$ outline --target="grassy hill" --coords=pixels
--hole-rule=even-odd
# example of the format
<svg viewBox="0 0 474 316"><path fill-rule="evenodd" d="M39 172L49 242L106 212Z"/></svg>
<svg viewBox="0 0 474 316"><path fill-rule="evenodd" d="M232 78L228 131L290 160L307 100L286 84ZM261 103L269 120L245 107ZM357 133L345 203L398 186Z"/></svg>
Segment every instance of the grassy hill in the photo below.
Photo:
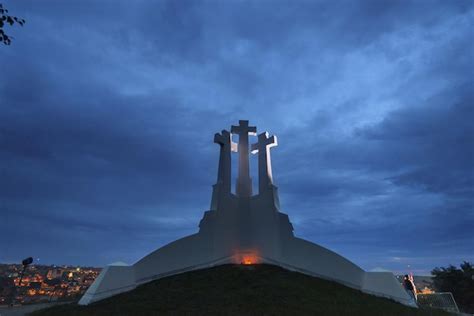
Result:
<svg viewBox="0 0 474 316"><path fill-rule="evenodd" d="M207 269L189 272L168 277L145 284L133 290L87 306L72 304L63 305L32 313L36 316L93 315L326 315L432 315L449 315L444 312L436 310L425 310L409 308L390 300L372 296L336 283L294 272L270 265L224 265Z"/></svg>

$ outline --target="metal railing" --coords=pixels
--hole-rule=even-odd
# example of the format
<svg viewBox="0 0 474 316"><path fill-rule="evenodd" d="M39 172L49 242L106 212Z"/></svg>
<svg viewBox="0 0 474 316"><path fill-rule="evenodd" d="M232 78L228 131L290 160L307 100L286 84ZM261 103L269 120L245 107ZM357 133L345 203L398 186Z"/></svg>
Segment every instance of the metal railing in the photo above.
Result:
<svg viewBox="0 0 474 316"><path fill-rule="evenodd" d="M440 293L418 294L417 297L417 304L421 307L428 307L433 308L442 309L449 312L459 313L459 309L451 292L438 292Z"/></svg>

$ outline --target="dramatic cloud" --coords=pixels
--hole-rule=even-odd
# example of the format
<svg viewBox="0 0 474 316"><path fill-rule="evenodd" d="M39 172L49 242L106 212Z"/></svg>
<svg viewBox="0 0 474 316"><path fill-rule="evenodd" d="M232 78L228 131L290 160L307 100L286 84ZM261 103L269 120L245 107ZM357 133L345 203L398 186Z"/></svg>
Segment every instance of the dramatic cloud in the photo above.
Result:
<svg viewBox="0 0 474 316"><path fill-rule="evenodd" d="M27 21L25 27L7 29L15 37L10 47L0 47L0 116L0 262L15 262L30 254L45 263L102 265L118 260L132 263L150 251L177 238L196 231L201 214L209 207L211 188L216 176L218 149L212 142L213 134L243 118L279 137L279 146L273 150L275 180L280 189L282 210L290 215L297 235L335 250L368 270L380 267L404 272L408 267L422 274L437 266L474 259L471 232L474 222L474 89L472 81L474 66L473 27L474 7L471 1L347 1L249 2L185 1L133 1L77 1L5 1L4 6Z"/></svg>

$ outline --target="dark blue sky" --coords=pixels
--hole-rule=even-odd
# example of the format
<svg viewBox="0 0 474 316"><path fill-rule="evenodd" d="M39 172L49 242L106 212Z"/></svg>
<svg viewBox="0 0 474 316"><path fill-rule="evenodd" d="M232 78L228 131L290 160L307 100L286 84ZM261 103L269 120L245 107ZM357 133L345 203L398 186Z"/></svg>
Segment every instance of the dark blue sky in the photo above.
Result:
<svg viewBox="0 0 474 316"><path fill-rule="evenodd" d="M119 260L132 263L162 245L197 230L199 219L209 207L211 188L216 178L218 146L212 143L214 133L247 118L262 131L278 135L280 145L272 150L275 182L279 187L282 210L289 214L297 235L332 249L368 270L380 268L403 272L427 273L434 267L474 260L474 124L474 52L473 41L474 2L469 0L437 1L251 1L3 1L12 14L27 19L24 27L5 27L14 38L11 46L0 47L0 262L16 262L31 254L41 263L95 265L99 266Z"/></svg>

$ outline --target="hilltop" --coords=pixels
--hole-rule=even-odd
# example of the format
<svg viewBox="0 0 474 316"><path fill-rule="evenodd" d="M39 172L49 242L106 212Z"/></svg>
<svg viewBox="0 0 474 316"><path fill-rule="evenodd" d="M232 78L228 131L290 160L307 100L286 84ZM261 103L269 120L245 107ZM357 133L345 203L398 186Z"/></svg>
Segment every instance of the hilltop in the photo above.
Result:
<svg viewBox="0 0 474 316"><path fill-rule="evenodd" d="M369 295L337 283L286 270L277 266L263 264L259 265L224 265L163 278L143 285L133 290L87 306L72 304L57 306L30 314L35 316L92 315L210 315L378 315L450 315L442 311L415 309L400 304L390 300Z"/></svg>

